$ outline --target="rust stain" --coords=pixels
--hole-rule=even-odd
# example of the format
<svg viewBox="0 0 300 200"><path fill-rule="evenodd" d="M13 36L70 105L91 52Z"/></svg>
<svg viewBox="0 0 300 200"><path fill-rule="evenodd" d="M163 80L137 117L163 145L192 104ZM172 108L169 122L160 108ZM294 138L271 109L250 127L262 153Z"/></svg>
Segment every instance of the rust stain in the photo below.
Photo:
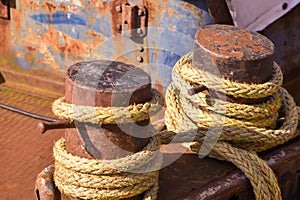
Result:
<svg viewBox="0 0 300 200"><path fill-rule="evenodd" d="M58 52L62 52L67 55L65 56L70 56L73 58L75 58L79 56L85 56L86 54L91 52L94 47L94 45L92 44L88 44L79 40L74 39L67 35L56 30L52 30L47 33L45 33L44 37L47 42L51 47L55 49L58 54ZM64 40L63 44L59 43L59 37L60 37ZM42 37L41 40L43 40Z"/></svg>
<svg viewBox="0 0 300 200"><path fill-rule="evenodd" d="M271 43L267 38L259 36L255 33L252 33L244 29L238 31L234 30L229 30L223 31L220 29L214 29L206 28L204 29L200 29L197 34L196 37L201 43L202 46L210 51L215 52L223 56L236 58L241 59L245 57L244 53L251 53L253 57L259 57L272 54L274 53L274 46L270 45ZM267 45L270 48L266 48L266 43Z"/></svg>
<svg viewBox="0 0 300 200"><path fill-rule="evenodd" d="M9 32L10 26L9 22L4 20L0 19L0 28L1 26L0 33L0 44L1 42L0 52L1 58L7 56L7 54L10 50L10 39Z"/></svg>
<svg viewBox="0 0 300 200"><path fill-rule="evenodd" d="M99 12L100 13L107 10L109 7L109 3L108 2L104 2L94 1L93 4L96 8L97 6L97 8Z"/></svg>
<svg viewBox="0 0 300 200"><path fill-rule="evenodd" d="M5 64L9 62L9 59L12 55L11 45L10 34L10 28L11 26L10 21L4 19L0 19L0 45L1 43L0 50L0 64ZM0 12L2 13L3 10L7 11L6 10L6 6L3 6L0 2Z"/></svg>
<svg viewBox="0 0 300 200"><path fill-rule="evenodd" d="M78 10L78 8L74 6L65 4L59 4L59 9L64 11L68 11L77 12Z"/></svg>
<svg viewBox="0 0 300 200"><path fill-rule="evenodd" d="M45 4L48 9L50 13L52 13L56 10L56 6L54 4L47 2Z"/></svg>
<svg viewBox="0 0 300 200"><path fill-rule="evenodd" d="M19 33L21 31L22 27L21 13L20 10L16 9L11 9L11 12L13 21L12 28L15 28L11 30L11 34L15 33Z"/></svg>
<svg viewBox="0 0 300 200"><path fill-rule="evenodd" d="M100 34L95 32L96 31L90 30L89 30L85 32L85 34L87 37L91 37L93 38L93 42L91 48L93 48L97 46L98 45L100 45L98 44L106 38L104 36Z"/></svg>
<svg viewBox="0 0 300 200"><path fill-rule="evenodd" d="M175 12L174 12L170 6L169 8L168 6L167 11L170 17L172 17Z"/></svg>
<svg viewBox="0 0 300 200"><path fill-rule="evenodd" d="M105 13L108 13L110 9L109 4L110 3L105 2L101 2L95 1L91 6L86 8L88 10L93 9L97 9L97 15L100 16L105 16ZM96 20L94 15L90 15L88 20L87 23L89 25L95 23L95 19Z"/></svg>
<svg viewBox="0 0 300 200"><path fill-rule="evenodd" d="M36 47L28 46L24 46L27 50L32 51L34 51L38 49Z"/></svg>
<svg viewBox="0 0 300 200"><path fill-rule="evenodd" d="M7 13L6 6L3 5L1 1L0 2L0 16L4 18L8 17L7 16Z"/></svg>
<svg viewBox="0 0 300 200"><path fill-rule="evenodd" d="M159 19L159 16L157 16L159 12L157 11L161 11L164 4L163 2L159 4L152 1L148 1L144 0L143 3L148 10L148 14L149 22L153 23L154 21L154 23L159 20L156 19ZM164 2L166 2L165 0Z"/></svg>

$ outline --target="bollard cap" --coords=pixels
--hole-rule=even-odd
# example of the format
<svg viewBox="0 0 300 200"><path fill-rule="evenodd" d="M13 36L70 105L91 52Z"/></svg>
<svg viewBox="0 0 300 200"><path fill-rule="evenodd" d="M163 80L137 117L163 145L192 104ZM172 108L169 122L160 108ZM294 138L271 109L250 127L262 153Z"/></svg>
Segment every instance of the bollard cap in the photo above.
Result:
<svg viewBox="0 0 300 200"><path fill-rule="evenodd" d="M67 71L66 83L65 100L70 103L81 105L98 106L108 107L111 106L117 107L118 106L127 106L134 103L142 103L148 101L151 97L151 78L145 71L132 65L126 64L122 62L102 60L98 60L96 61L90 61L77 63L69 67Z"/></svg>
<svg viewBox="0 0 300 200"><path fill-rule="evenodd" d="M274 44L266 37L258 33L234 26L224 25L219 25L208 25L198 30L195 37L194 57L193 64L194 66L218 76L221 76L228 79L239 82L254 83L263 83L270 79L272 74L274 50L275 50Z"/></svg>

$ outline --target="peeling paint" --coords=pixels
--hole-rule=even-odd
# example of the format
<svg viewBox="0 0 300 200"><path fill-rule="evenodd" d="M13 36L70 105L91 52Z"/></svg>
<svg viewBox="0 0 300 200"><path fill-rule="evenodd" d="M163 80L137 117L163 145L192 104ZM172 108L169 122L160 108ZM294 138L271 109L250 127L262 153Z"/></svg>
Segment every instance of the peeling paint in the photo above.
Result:
<svg viewBox="0 0 300 200"><path fill-rule="evenodd" d="M114 38L115 31L113 32L116 22L112 16L112 10L116 9L116 0L103 1L93 0L70 0L66 1L58 0L19 0L17 3L17 9L12 9L12 19L10 25L9 34L11 38L11 48L15 53L14 57L21 57L17 59L20 68L31 73L32 70L64 70L71 65L82 60L111 59L115 59L141 67L152 76L153 81L157 81L157 84L166 86L170 82L171 70L161 69L162 65L171 69L179 57L192 50L193 46L192 42L197 29L201 26L212 22L207 11L205 0L188 2L179 0L158 0L154 1L142 0L134 0L127 1L132 5L144 6L147 10L148 14L148 27L146 37L114 39L125 36L117 34ZM137 62L137 57L142 57L142 62ZM141 46L145 51L140 52ZM107 42L112 43L107 46Z"/></svg>

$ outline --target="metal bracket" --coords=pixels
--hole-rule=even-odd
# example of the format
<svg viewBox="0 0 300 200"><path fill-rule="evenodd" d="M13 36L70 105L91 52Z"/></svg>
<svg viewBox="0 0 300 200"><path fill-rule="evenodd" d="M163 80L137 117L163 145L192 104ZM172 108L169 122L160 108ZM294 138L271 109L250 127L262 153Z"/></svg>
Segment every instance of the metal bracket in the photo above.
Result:
<svg viewBox="0 0 300 200"><path fill-rule="evenodd" d="M7 8L7 17L4 19L11 20L11 16L10 9L12 8L16 8L16 0L0 0L2 4L6 6Z"/></svg>
<svg viewBox="0 0 300 200"><path fill-rule="evenodd" d="M113 28L113 32L116 33L121 33L126 36L129 37L137 37L141 38L146 36L147 34L147 18L148 14L147 9L145 6L141 5L132 5L126 1L122 0L118 0L114 2L112 2L112 6L114 7L112 10L113 24L114 22Z"/></svg>

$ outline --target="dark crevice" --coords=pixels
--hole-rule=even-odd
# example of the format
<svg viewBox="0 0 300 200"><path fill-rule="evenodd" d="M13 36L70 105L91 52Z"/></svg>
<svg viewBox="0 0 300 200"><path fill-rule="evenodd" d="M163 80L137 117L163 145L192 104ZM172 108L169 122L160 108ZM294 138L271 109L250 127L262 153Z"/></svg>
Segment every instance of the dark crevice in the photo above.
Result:
<svg viewBox="0 0 300 200"><path fill-rule="evenodd" d="M5 83L5 80L1 73L0 74L0 84Z"/></svg>

